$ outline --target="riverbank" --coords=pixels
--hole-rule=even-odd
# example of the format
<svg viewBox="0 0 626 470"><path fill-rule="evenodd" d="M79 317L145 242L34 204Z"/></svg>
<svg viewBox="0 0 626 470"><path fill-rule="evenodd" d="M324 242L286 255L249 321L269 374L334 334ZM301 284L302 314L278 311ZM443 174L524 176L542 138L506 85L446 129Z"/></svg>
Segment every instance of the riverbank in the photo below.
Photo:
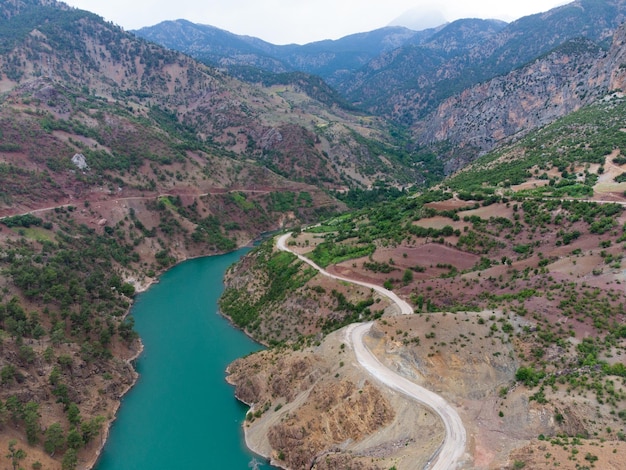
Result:
<svg viewBox="0 0 626 470"><path fill-rule="evenodd" d="M247 418L249 413L254 414L256 410L255 403L248 402L236 393L236 382L231 377L230 363L226 370L226 382L234 388L234 397L239 401L248 407L248 411L246 413L246 420L242 425L243 434L246 447L259 456L267 461L271 465L276 468L281 468L286 470L287 468L280 465L280 463L275 460L271 454L271 450L264 448L256 442L254 442L247 425Z"/></svg>
<svg viewBox="0 0 626 470"><path fill-rule="evenodd" d="M96 468L103 451L107 444L111 428L117 419L120 407L124 398L136 385L140 376L135 367L135 363L144 351L144 345L140 336L138 340L139 347L133 355L124 361L133 373L134 378L131 384L127 386L121 394L119 400L114 408L111 412L112 418L107 420L103 426L101 442L94 454L89 454L83 458L85 459L84 466L85 470L92 470ZM166 273L186 262L206 258L221 256L231 253L235 253L243 249L251 248L261 240L270 234L276 232L269 232L266 234L262 234L258 237L248 239L239 245L237 249L232 252L208 255L194 256L186 256L178 260L176 264L160 272L154 277L145 277L141 278L133 276L126 278L123 282L128 282L134 285L136 295L144 294L151 288L159 283L162 276ZM266 347L268 346L260 343L238 327L227 317L222 314L218 308L218 313L224 320L228 321L231 327L243 333L252 340ZM130 314L134 306L134 299L132 299L124 317L125 318ZM262 454L258 455L265 458Z"/></svg>
<svg viewBox="0 0 626 470"><path fill-rule="evenodd" d="M221 280L227 267L239 258L242 251L220 256L201 258L182 263L167 271L153 287L137 299L132 312L136 322L136 329L143 339L145 350L136 363L141 379L124 399L124 405L115 422L101 458L95 468L102 470L125 468L125 469L198 467L203 468L245 468L255 456L245 448L241 427L246 412L239 402L233 399L233 389L223 378L228 363L260 348L238 330L233 329L217 312L217 300L223 288ZM181 458L179 448L187 449ZM214 450L207 456L207 448ZM153 452L156 445L160 452Z"/></svg>
<svg viewBox="0 0 626 470"><path fill-rule="evenodd" d="M122 393L116 407L113 410L112 418L103 429L101 443L91 461L88 461L85 468L89 470L95 468L106 444L110 433L111 427L116 419L124 397L136 384L140 376L136 370L133 363L140 357L144 350L144 346L140 339L138 339L140 346L136 353L125 361L127 365L134 373L134 379L132 383L128 385Z"/></svg>
<svg viewBox="0 0 626 470"><path fill-rule="evenodd" d="M347 342L345 328L327 335L318 346L301 350L269 350L235 361L229 369L231 376L229 381L237 385L238 399L253 404L252 417L243 424L248 446L258 453L273 456L272 464L284 468L309 468L313 465L319 469L342 468L356 468L368 470L421 468L438 448L444 436L444 430L438 418L428 409L416 404L412 400L369 379Z"/></svg>
<svg viewBox="0 0 626 470"><path fill-rule="evenodd" d="M460 428L446 419L444 428L433 412L428 393L415 384L409 398L395 391L402 379L382 366L375 370L370 355L364 359L363 328L358 329L359 335L352 335L355 324L327 335L317 347L292 352L271 350L235 362L229 366L227 380L236 386L236 397L250 407L249 418L243 425L247 446L282 468L299 468L303 466L322 468L331 461L340 466L357 465L361 468L387 468L398 465L400 469L418 462L425 466L442 449L441 454L451 459L438 463L445 466L463 454L465 434L461 423ZM408 314L414 312L408 304L378 285L358 283L393 300L393 310ZM344 282L352 281L328 273L301 256L296 255L327 277ZM277 249L285 251L292 251L285 246L289 233L277 238ZM447 438L444 429L455 429L457 440ZM427 404L427 408L415 404L414 399ZM414 414L409 426L404 418ZM419 448L413 448L408 444L420 442ZM439 414L444 407L448 411L450 406L436 407ZM420 423L419 432L414 431L415 422ZM337 354L341 359L337 365Z"/></svg>

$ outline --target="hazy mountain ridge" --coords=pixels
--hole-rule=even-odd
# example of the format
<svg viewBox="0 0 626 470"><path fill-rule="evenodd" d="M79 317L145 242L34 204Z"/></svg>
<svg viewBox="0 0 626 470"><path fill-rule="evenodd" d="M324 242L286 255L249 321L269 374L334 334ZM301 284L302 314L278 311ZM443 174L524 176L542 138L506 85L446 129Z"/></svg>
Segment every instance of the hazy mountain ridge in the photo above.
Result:
<svg viewBox="0 0 626 470"><path fill-rule="evenodd" d="M508 26L506 22L498 20L484 19L460 19L449 24L444 27L425 41L421 41L425 47L447 53L456 54L462 54L468 49L489 39Z"/></svg>
<svg viewBox="0 0 626 470"><path fill-rule="evenodd" d="M602 98L609 93L624 89L622 65L626 51L623 45L624 27L617 32L612 48L608 53L592 42L583 39L573 40L525 67L470 88L444 101L435 112L416 124L413 129L417 140L431 144L447 140L456 148L473 147L476 153L483 153L513 138L519 138L533 129L540 127ZM467 156L462 159L449 162L449 171L461 168L468 162Z"/></svg>
<svg viewBox="0 0 626 470"><path fill-rule="evenodd" d="M374 61L356 73L349 86L339 85L339 89L352 101L359 101L371 112L384 115L406 124L411 124L421 119L445 99L469 87L520 67L571 39L581 36L598 43L610 38L618 26L623 22L626 11L626 1L594 1L580 0L544 13L525 17L507 25L499 31L467 46L462 53L441 62L436 69L424 69L420 67L420 54L387 54L390 65L383 70L379 69ZM394 87L381 87L393 75L404 77L401 82L394 81ZM401 73L413 69L414 73ZM428 47L428 41L421 46ZM394 74L395 68L401 72Z"/></svg>
<svg viewBox="0 0 626 470"><path fill-rule="evenodd" d="M345 73L356 70L381 53L392 50L408 43L421 43L441 28L435 28L418 32L402 27L387 27L368 32L350 35L337 40L326 40L300 45L274 45L257 38L236 35L212 26L195 24L185 20L163 22L153 26L134 31L139 36L169 48L184 52L200 60L215 66L227 68L234 65L259 67L271 72L280 73L288 71L299 71L320 75L332 84L337 83ZM240 43L241 48L234 47Z"/></svg>
<svg viewBox="0 0 626 470"><path fill-rule="evenodd" d="M398 123L418 128L432 126L429 115L449 98L459 100L474 86L500 76L504 76L578 37L584 37L601 47L608 48L615 29L623 22L626 12L626 2L619 0L579 0L540 14L530 15L508 24L493 20L464 19L430 30L414 33L409 30L385 28L367 33L355 34L336 41L322 41L301 46L294 45L273 47L260 41L265 47L263 52L276 58L288 66L320 75L343 95L347 101L374 114L390 119ZM562 114L548 113L541 118L527 122L536 126ZM192 49L213 48L212 44L186 43L190 54ZM153 34L160 29L159 25L136 32L140 34ZM562 113L578 107L576 100L572 104L563 106ZM498 135L486 135L484 139L496 141L502 137ZM513 126L504 129L506 137L517 130ZM536 98L550 100L550 95ZM482 144L475 147L479 150L486 148ZM434 141L428 133L427 141ZM535 91L541 93L539 86ZM514 88L515 84L506 85Z"/></svg>
<svg viewBox="0 0 626 470"><path fill-rule="evenodd" d="M289 68L278 59L272 56L272 52L278 47L258 39L240 36L211 26L197 24L181 19L172 21L166 21L152 27L147 27L134 32L138 36L172 49L180 51L192 56L196 59L214 66L228 67L234 65L254 66L277 73L286 72ZM205 44L211 44L210 48L202 46Z"/></svg>

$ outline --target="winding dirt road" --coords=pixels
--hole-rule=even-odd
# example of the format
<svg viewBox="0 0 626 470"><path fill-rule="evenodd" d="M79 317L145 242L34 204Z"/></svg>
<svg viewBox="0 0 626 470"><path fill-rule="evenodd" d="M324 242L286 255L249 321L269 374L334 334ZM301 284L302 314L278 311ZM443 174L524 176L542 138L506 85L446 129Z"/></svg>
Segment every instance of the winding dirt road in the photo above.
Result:
<svg viewBox="0 0 626 470"><path fill-rule="evenodd" d="M397 374L382 364L365 345L363 338L371 328L373 322L350 325L346 331L346 335L353 348L358 362L369 374L387 386L406 395L431 409L439 416L443 423L446 431L444 440L438 450L425 467L433 470L449 470L455 468L464 454L466 445L466 433L461 418L453 407L440 396ZM402 314L412 314L413 310L407 302L401 299L394 293L380 286L335 275L328 272L306 257L294 252L286 246L286 241L292 234L288 233L281 236L277 241L277 246L279 250L290 252L295 255L302 261L317 269L320 273L331 278L363 286L372 289L389 298L399 307Z"/></svg>

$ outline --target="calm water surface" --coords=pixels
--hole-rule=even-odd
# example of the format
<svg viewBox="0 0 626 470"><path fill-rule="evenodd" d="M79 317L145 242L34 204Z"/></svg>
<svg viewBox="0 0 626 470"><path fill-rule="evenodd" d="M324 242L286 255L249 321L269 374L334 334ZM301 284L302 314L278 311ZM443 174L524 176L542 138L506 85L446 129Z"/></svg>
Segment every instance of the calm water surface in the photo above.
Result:
<svg viewBox="0 0 626 470"><path fill-rule="evenodd" d="M246 249L225 255L192 260L177 266L163 275L158 283L137 298L132 310L138 332L146 348L137 363L140 380L125 397L96 470L110 470L251 469L254 455L248 451L243 440L242 425L247 408L234 398L234 389L225 382L225 368L233 360L261 348L217 314L217 300L223 289L223 278L226 268L246 253ZM274 468L264 463L257 468L268 470Z"/></svg>

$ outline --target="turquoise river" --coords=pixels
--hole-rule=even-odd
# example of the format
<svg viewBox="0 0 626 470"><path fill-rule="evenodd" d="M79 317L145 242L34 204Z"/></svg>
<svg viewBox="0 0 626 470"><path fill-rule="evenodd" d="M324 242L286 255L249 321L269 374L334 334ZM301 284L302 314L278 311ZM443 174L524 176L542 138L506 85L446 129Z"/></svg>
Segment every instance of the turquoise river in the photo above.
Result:
<svg viewBox="0 0 626 470"><path fill-rule="evenodd" d="M234 398L234 389L225 382L225 368L234 359L260 349L259 345L234 328L217 313L217 301L223 289L223 276L228 266L237 261L247 250L241 250L226 255L189 260L168 271L146 292L138 295L131 312L145 349L136 364L140 377L134 388L125 396L96 470L117 470L240 469L257 468L267 470L273 468L247 450L243 438L242 425L247 408Z"/></svg>

